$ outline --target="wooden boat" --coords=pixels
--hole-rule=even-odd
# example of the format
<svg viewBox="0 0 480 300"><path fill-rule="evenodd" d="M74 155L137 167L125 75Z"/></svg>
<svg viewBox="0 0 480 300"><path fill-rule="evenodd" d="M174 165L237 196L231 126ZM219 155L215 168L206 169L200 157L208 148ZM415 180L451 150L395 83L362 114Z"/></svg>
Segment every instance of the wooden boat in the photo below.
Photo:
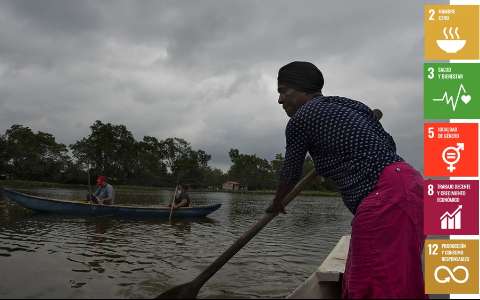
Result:
<svg viewBox="0 0 480 300"><path fill-rule="evenodd" d="M348 253L350 240L350 236L343 236L339 241L335 247L314 273L304 282L289 295L286 297L289 299L341 299L342 278L345 268L346 260Z"/></svg>
<svg viewBox="0 0 480 300"><path fill-rule="evenodd" d="M60 200L34 196L22 193L9 189L3 189L4 195L9 199L24 207L37 211L42 212L73 215L96 216L109 216L135 218L145 218L168 219L170 215L170 207L141 207L118 205L103 205L64 200ZM172 218L195 218L204 217L220 208L221 204L203 206L178 208L172 211Z"/></svg>

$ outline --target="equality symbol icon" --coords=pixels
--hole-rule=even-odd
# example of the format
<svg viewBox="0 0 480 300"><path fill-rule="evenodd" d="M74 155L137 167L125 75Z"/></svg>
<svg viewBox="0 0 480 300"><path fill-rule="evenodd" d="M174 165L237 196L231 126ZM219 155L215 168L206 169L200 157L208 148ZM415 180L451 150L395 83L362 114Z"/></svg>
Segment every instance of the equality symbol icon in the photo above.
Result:
<svg viewBox="0 0 480 300"><path fill-rule="evenodd" d="M461 221L462 205L459 205L457 209L452 213L446 212L440 217L441 225L441 229L451 229L449 230L461 229Z"/></svg>
<svg viewBox="0 0 480 300"><path fill-rule="evenodd" d="M455 147L451 146L444 149L442 153L442 158L445 163L449 165L447 168L450 172L452 172L457 168L453 166L459 161L461 156L460 154L460 150L464 150L464 143L457 143L457 147Z"/></svg>
<svg viewBox="0 0 480 300"><path fill-rule="evenodd" d="M460 39L460 37L458 33L458 27L452 28L454 27L444 27L443 32L445 39L435 41L440 49L447 53L455 53L463 49L466 43L466 40Z"/></svg>
<svg viewBox="0 0 480 300"><path fill-rule="evenodd" d="M458 266L454 268L452 271L449 267L445 266L440 266L435 269L434 274L435 280L439 283L443 284L445 283L449 283L451 279L452 280L458 284L462 284L468 281L469 277L469 273L468 269L464 266ZM458 272L456 271L459 270L463 270L464 275L464 279L458 279L455 275L454 273ZM440 270L445 270L448 274L448 275L441 279L439 276Z"/></svg>

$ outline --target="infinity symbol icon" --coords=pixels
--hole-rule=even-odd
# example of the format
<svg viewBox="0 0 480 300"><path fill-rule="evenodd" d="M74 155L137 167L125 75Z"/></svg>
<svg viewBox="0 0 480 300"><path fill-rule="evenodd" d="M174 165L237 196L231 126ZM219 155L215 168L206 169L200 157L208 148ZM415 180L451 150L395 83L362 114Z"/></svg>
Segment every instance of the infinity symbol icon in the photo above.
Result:
<svg viewBox="0 0 480 300"><path fill-rule="evenodd" d="M462 284L468 281L469 277L469 273L467 268L464 266L458 266L454 268L452 270L446 266L440 266L435 269L434 275L435 279L438 283L446 283L450 282L450 279L459 284ZM459 279L453 274L458 270L463 270L465 275L463 279ZM442 279L439 278L438 274L441 270L445 270L447 271L449 276L447 276Z"/></svg>

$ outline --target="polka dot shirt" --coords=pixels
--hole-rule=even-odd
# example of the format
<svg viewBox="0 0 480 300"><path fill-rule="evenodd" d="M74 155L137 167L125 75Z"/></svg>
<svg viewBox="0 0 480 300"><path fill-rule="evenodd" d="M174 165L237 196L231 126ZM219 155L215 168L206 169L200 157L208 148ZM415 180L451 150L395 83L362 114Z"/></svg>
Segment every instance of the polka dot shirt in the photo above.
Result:
<svg viewBox="0 0 480 300"><path fill-rule="evenodd" d="M314 162L317 174L332 179L337 185L342 195L343 200L348 209L354 214L362 199L368 195L373 189L383 168L389 164L403 160L396 152L396 146L393 139L374 118L371 110L361 102L342 97L330 96L321 96L313 99L302 106L289 121L286 128L286 150L285 159L281 174L281 180L290 183L296 183L302 175L304 159L308 151Z"/></svg>

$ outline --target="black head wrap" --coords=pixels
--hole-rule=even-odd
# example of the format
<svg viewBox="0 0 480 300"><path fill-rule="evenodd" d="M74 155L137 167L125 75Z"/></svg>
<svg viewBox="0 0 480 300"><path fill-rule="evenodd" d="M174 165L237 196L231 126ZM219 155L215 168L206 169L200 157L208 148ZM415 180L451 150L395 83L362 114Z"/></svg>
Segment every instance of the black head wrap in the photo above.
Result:
<svg viewBox="0 0 480 300"><path fill-rule="evenodd" d="M297 90L309 93L320 92L323 87L324 83L324 79L322 74L320 70L313 64L309 62L294 61L280 68L278 75L278 82L286 84Z"/></svg>

